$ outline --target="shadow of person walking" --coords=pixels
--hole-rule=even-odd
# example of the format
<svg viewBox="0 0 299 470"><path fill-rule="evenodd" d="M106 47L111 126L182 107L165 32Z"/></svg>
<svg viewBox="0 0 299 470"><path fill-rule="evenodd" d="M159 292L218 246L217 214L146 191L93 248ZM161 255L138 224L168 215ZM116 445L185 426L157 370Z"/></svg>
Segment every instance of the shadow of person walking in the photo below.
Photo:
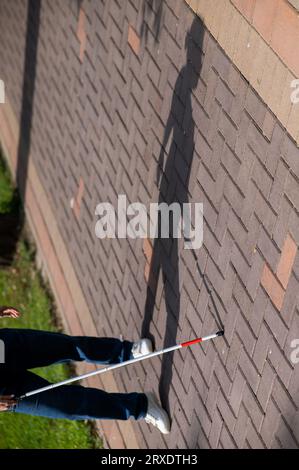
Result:
<svg viewBox="0 0 299 470"><path fill-rule="evenodd" d="M25 206L26 189L28 176L29 159L31 138L31 131L33 115L33 108L35 85L37 62L37 53L39 34L41 0L29 0L27 8L27 18L23 75L22 97L20 123L20 129L17 156L16 181L17 187L14 198L18 200L18 204L13 204L13 211L5 213L0 213L0 266L10 266L13 262L24 223L25 214L21 207L20 201Z"/></svg>
<svg viewBox="0 0 299 470"><path fill-rule="evenodd" d="M186 63L181 69L176 81L172 99L171 107L164 133L163 143L161 148L157 170L157 184L159 188L159 204L165 203L169 206L174 203L178 203L182 212L183 204L188 203L189 197L188 189L194 150L194 141L195 125L192 114L192 90L197 88L202 65L202 49L204 33L204 24L199 18L195 18L185 39ZM159 275L161 270L164 290L166 310L167 315L164 342L164 348L173 345L176 341L180 312L179 252L178 238L174 235L178 233L180 221L175 220L173 214L169 210L168 221L158 219L158 229L154 243L147 289L145 308L145 314L142 326L142 336L153 338L150 331L156 300ZM172 378L173 352L162 357L162 366L159 390L162 405L169 411L168 395ZM161 228L164 223L169 223L169 237L164 239L161 233ZM170 147L165 164L166 148L171 138Z"/></svg>

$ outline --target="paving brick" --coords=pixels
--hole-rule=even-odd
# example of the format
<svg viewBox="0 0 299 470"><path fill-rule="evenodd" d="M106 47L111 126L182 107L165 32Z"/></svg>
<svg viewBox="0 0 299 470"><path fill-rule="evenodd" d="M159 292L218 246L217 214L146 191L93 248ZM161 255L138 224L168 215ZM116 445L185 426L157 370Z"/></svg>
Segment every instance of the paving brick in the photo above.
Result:
<svg viewBox="0 0 299 470"><path fill-rule="evenodd" d="M273 303L279 312L281 310L284 298L284 291L283 289L275 277L273 273L267 265L265 265L262 276L261 281L262 286L264 287L270 298Z"/></svg>
<svg viewBox="0 0 299 470"><path fill-rule="evenodd" d="M275 212L279 213L283 198L288 171L286 165L281 160L277 166L274 180L272 184L269 199L271 206L275 211Z"/></svg>
<svg viewBox="0 0 299 470"><path fill-rule="evenodd" d="M254 427L250 421L247 429L246 440L249 446L249 448L254 449L264 449L265 447L264 443L259 434Z"/></svg>
<svg viewBox="0 0 299 470"><path fill-rule="evenodd" d="M190 447L193 448L198 448L198 440L200 436L200 430L201 428L200 421L196 415L197 414L193 413L191 425L186 429L185 436L186 442L190 443Z"/></svg>
<svg viewBox="0 0 299 470"><path fill-rule="evenodd" d="M234 91L235 97L232 104L230 111L230 116L234 123L239 126L238 136L239 135L243 137L242 133L247 133L247 129L240 126L247 121L247 123L250 119L249 115L244 113L244 106L248 89L249 84L242 76L238 75L238 80L235 85L230 85L235 87L233 91ZM238 143L238 137L237 139L237 145Z"/></svg>
<svg viewBox="0 0 299 470"><path fill-rule="evenodd" d="M80 50L79 54L80 60L82 63L84 57L84 53L86 48L86 43L87 39L85 27L86 21L86 17L85 12L81 6L79 13L78 25L77 32L77 36L80 42Z"/></svg>
<svg viewBox="0 0 299 470"><path fill-rule="evenodd" d="M259 164L261 163L257 159L256 161L252 171L252 178L253 180L256 184L260 191L266 199L268 199L273 180L269 174L264 166L264 165Z"/></svg>
<svg viewBox="0 0 299 470"><path fill-rule="evenodd" d="M299 151L298 146L290 139L286 136L285 137L282 144L282 148L281 150L283 158L288 166L294 173L294 174L298 175L299 167L298 159Z"/></svg>
<svg viewBox="0 0 299 470"><path fill-rule="evenodd" d="M272 337L269 346L268 359L276 371L285 387L288 387L289 382L292 375L292 368L290 363L278 346L275 340Z"/></svg>
<svg viewBox="0 0 299 470"><path fill-rule="evenodd" d="M218 80L215 92L215 97L221 105L221 106L227 114L230 114L234 98L233 94L223 81L221 80ZM222 74L221 76L222 79L224 78Z"/></svg>
<svg viewBox="0 0 299 470"><path fill-rule="evenodd" d="M230 178L226 178L224 185L224 194L226 198L236 213L240 213L241 209L243 205L243 200L244 198L240 190L236 185Z"/></svg>
<svg viewBox="0 0 299 470"><path fill-rule="evenodd" d="M206 407L206 401L208 396L209 388L208 386L203 379L202 373L195 360L195 366L194 364L192 375L191 382L190 386L194 386L195 387L197 396L201 398L205 405ZM210 411L207 406L207 412L211 415Z"/></svg>
<svg viewBox="0 0 299 470"><path fill-rule="evenodd" d="M260 160L263 164L265 161L267 153L267 142L266 140L260 131L254 124L255 123L251 122L248 129L248 144L251 148L255 154Z"/></svg>
<svg viewBox="0 0 299 470"><path fill-rule="evenodd" d="M244 393L244 405L256 430L259 432L261 428L262 423L264 419L264 413L255 395L251 390L251 389L246 387Z"/></svg>
<svg viewBox="0 0 299 470"><path fill-rule="evenodd" d="M285 80L285 84L282 95L281 101L279 106L278 115L280 121L283 122L287 122L288 121L292 106L292 103L290 99L290 94L289 90L291 85L292 80L294 79L294 75L288 70L287 71L287 75Z"/></svg>
<svg viewBox="0 0 299 470"><path fill-rule="evenodd" d="M239 137L241 138L237 140L237 144L235 150L240 159L242 163L238 176L237 181L238 186L244 191L249 183L249 179L252 173L254 162L256 157L251 148L245 144L246 140L243 135ZM246 129L248 129L248 123L244 122L244 128L246 125ZM243 123L240 125L243 126Z"/></svg>
<svg viewBox="0 0 299 470"><path fill-rule="evenodd" d="M224 275L227 271L231 256L232 251L234 244L232 237L228 231L227 231L224 237L219 253L217 260L217 263L221 271Z"/></svg>
<svg viewBox="0 0 299 470"><path fill-rule="evenodd" d="M218 399L218 396L220 388L219 383L216 376L212 374L212 376L209 387L207 396L205 400L205 406L210 416L213 417L215 412Z"/></svg>
<svg viewBox="0 0 299 470"><path fill-rule="evenodd" d="M292 206L289 200L285 197L283 197L281 202L279 214L274 226L273 235L273 239L279 248L282 249L288 231L289 221L292 209Z"/></svg>
<svg viewBox="0 0 299 470"><path fill-rule="evenodd" d="M252 301L248 294L247 293L245 286L242 284L238 278L236 278L236 281L233 290L233 296L237 303L244 316L245 316L248 320L250 316L250 312L252 311Z"/></svg>
<svg viewBox="0 0 299 470"><path fill-rule="evenodd" d="M279 423L279 419L280 415L276 405L274 404L272 400L270 400L267 408L267 412L264 419L261 430L261 435L263 440L268 448L270 447L272 440L277 428Z"/></svg>
<svg viewBox="0 0 299 470"><path fill-rule="evenodd" d="M293 272L296 278L299 279L299 256L297 251L297 255L296 255L293 267Z"/></svg>
<svg viewBox="0 0 299 470"><path fill-rule="evenodd" d="M248 176L250 176L252 169L252 163L247 160L246 165L243 162L241 169L238 180L238 184L241 188L243 183L239 181L243 179L246 181L246 185L244 189L246 188L246 194L243 203L243 205L240 216L241 221L245 227L248 227L253 218L254 212L259 222L263 217L258 213L262 212L265 213L265 212L269 213L269 207L265 204L257 206L257 202L262 201L263 200L256 186L252 180L248 181ZM261 207L258 211L257 207Z"/></svg>
<svg viewBox="0 0 299 470"><path fill-rule="evenodd" d="M84 182L82 178L82 176L79 181L78 189L75 201L74 202L74 207L73 205L74 212L77 218L78 219L79 219L82 200L84 192Z"/></svg>
<svg viewBox="0 0 299 470"><path fill-rule="evenodd" d="M262 128L263 133L267 138L271 143L273 132L276 122L275 116L268 110L267 110L263 121Z"/></svg>
<svg viewBox="0 0 299 470"><path fill-rule="evenodd" d="M261 376L261 380L258 388L257 395L256 395L259 403L263 410L265 411L268 405L270 397L271 397L273 386L276 375L273 369L269 364L270 363L266 362L265 361Z"/></svg>
<svg viewBox="0 0 299 470"><path fill-rule="evenodd" d="M200 399L198 400L197 401L197 415L200 421L201 425L202 428L205 434L205 435L209 435L211 429L212 423L211 417L210 416L205 407Z"/></svg>
<svg viewBox="0 0 299 470"><path fill-rule="evenodd" d="M277 10L277 4L270 1L271 0L267 0L263 2L256 2L254 7L253 18L253 23L256 27L264 39L268 42L270 42L273 28L273 21L275 17Z"/></svg>
<svg viewBox="0 0 299 470"><path fill-rule="evenodd" d="M216 351L210 347L208 345L207 347L208 350L203 354L205 354L204 359L202 362L201 370L204 378L207 384L209 384L212 378L213 371L215 367L215 363L217 358ZM225 377L223 377L223 381L225 381Z"/></svg>
<svg viewBox="0 0 299 470"><path fill-rule="evenodd" d="M298 183L295 177L290 173L289 173L287 178L286 187L286 193L290 200L296 208L299 206L299 196Z"/></svg>
<svg viewBox="0 0 299 470"><path fill-rule="evenodd" d="M206 435L205 435L203 430L201 426L199 428L199 434L197 444L199 449L210 449L211 447L211 446Z"/></svg>
<svg viewBox="0 0 299 470"><path fill-rule="evenodd" d="M222 80L226 81L228 78L230 70L231 64L229 59L222 49L218 46L215 50L213 56L212 65L222 79Z"/></svg>
<svg viewBox="0 0 299 470"><path fill-rule="evenodd" d="M233 248L231 261L234 266L235 269L237 274L240 278L244 285L246 285L248 276L249 274L250 267L248 262L246 258L240 248L235 244L234 248Z"/></svg>
<svg viewBox="0 0 299 470"><path fill-rule="evenodd" d="M286 424L283 419L281 419L277 430L275 438L279 440L280 445L284 448L293 449L298 449L298 441L294 436L292 430ZM275 444L272 441L272 448Z"/></svg>
<svg viewBox="0 0 299 470"><path fill-rule="evenodd" d="M298 246L299 237L299 233L297 221L297 217L296 210L293 209L290 214L289 224L289 228L290 232L291 235L297 244Z"/></svg>
<svg viewBox="0 0 299 470"><path fill-rule="evenodd" d="M237 419L233 432L234 441L236 442L238 448L243 448L245 444L245 441L249 419L249 418L248 414L243 405L242 405L239 410Z"/></svg>
<svg viewBox="0 0 299 470"><path fill-rule="evenodd" d="M260 129L262 129L266 114L266 107L261 101L259 97L256 93L252 88L248 88L248 89L245 102L245 108L248 112L249 114L256 123Z"/></svg>
<svg viewBox="0 0 299 470"><path fill-rule="evenodd" d="M297 16L295 11L286 4L278 4L278 9L273 28L271 39L271 43L272 47L276 50L280 57L288 63L290 68L296 73L298 73L298 62L296 56L293 52L291 46L294 41L298 40L298 32L296 26L297 20ZM288 25L286 28L286 24Z"/></svg>
<svg viewBox="0 0 299 470"><path fill-rule="evenodd" d="M283 348L285 343L288 332L288 330L284 322L283 321L283 317L277 314L277 312L272 303L269 303L266 309L264 319L266 323L267 323L273 335L281 347L282 348Z"/></svg>
<svg viewBox="0 0 299 470"><path fill-rule="evenodd" d="M298 426L295 424L296 422L297 409L296 406L282 384L281 384L277 378L274 383L272 397L278 407L283 414L283 418L285 422L289 429L293 432L294 438L298 441L299 436L298 433ZM279 435L279 429L277 434Z"/></svg>
<svg viewBox="0 0 299 470"><path fill-rule="evenodd" d="M225 139L225 140L230 147L230 148L234 149L235 147L237 136L237 130L233 122L225 112L220 113L219 130Z"/></svg>
<svg viewBox="0 0 299 470"><path fill-rule="evenodd" d="M216 237L219 241L221 243L226 232L226 228L228 217L229 217L230 207L229 203L224 199L222 199L220 204L218 216L216 224L214 231L214 233Z"/></svg>
<svg viewBox="0 0 299 470"><path fill-rule="evenodd" d="M239 173L241 163L237 156L233 152L227 145L225 145L223 154L221 160L226 169L229 173L233 179L236 179Z"/></svg>
<svg viewBox="0 0 299 470"><path fill-rule="evenodd" d="M264 269L264 262L262 257L256 249L253 249L254 253L253 260L249 275L246 282L246 286L248 294L250 295L253 300L255 300L260 283L263 267Z"/></svg>
<svg viewBox="0 0 299 470"><path fill-rule="evenodd" d="M236 375L233 382L229 397L229 402L232 409L236 417L237 416L238 416L240 405L243 398L243 394L246 382L243 376L239 370L237 370Z"/></svg>
<svg viewBox="0 0 299 470"><path fill-rule="evenodd" d="M220 437L220 445L221 445L223 449L234 449L236 448L236 444L227 427L223 425Z"/></svg>
<svg viewBox="0 0 299 470"><path fill-rule="evenodd" d="M232 2L247 19L251 22L253 18L253 16L255 12L255 2L253 2L250 0L244 0L246 1L238 0L232 0Z"/></svg>
<svg viewBox="0 0 299 470"><path fill-rule="evenodd" d="M241 315L239 315L239 316L236 323L236 329L244 347L248 354L251 356L255 347L256 342L256 338L247 320Z"/></svg>
<svg viewBox="0 0 299 470"><path fill-rule="evenodd" d="M270 103L272 96L272 86L275 86L273 80L277 67L279 67L280 60L273 50L271 48L267 48L265 52L264 61L266 65L265 66L266 73L263 73L258 91L263 98L265 102Z"/></svg>
<svg viewBox="0 0 299 470"><path fill-rule="evenodd" d="M275 121L273 127L272 134L269 147L268 146L268 151L266 165L267 169L270 173L273 176L277 167L278 162L281 157L283 151L282 146L283 148L283 143L285 139L285 131L279 123Z"/></svg>
<svg viewBox="0 0 299 470"><path fill-rule="evenodd" d="M209 442L211 446L211 448L216 448L218 445L219 440L223 424L223 420L218 410L216 410L213 419L211 430L209 436Z"/></svg>
<svg viewBox="0 0 299 470"><path fill-rule="evenodd" d="M277 276L283 287L286 289L290 276L297 251L297 246L296 244L289 234L288 234L285 240L282 251L278 266L277 267Z"/></svg>
<svg viewBox="0 0 299 470"><path fill-rule="evenodd" d="M138 55L140 50L140 39L138 35L134 29L131 25L129 25L128 36L128 42L135 54Z"/></svg>

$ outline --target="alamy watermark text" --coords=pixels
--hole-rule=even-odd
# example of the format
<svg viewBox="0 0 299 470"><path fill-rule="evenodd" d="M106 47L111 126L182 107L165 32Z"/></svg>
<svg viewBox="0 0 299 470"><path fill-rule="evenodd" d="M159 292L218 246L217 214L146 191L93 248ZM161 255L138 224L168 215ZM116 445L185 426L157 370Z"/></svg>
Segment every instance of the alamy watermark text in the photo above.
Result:
<svg viewBox="0 0 299 470"><path fill-rule="evenodd" d="M134 239L139 238L184 238L184 249L198 249L202 246L203 240L203 203L185 203L181 204L176 202L167 205L165 202L157 203L151 203L149 212L144 204L137 202L127 205L127 199L125 195L118 195L117 210L109 202L99 203L96 208L95 214L100 217L95 226L95 233L98 239L111 238L130 238Z"/></svg>

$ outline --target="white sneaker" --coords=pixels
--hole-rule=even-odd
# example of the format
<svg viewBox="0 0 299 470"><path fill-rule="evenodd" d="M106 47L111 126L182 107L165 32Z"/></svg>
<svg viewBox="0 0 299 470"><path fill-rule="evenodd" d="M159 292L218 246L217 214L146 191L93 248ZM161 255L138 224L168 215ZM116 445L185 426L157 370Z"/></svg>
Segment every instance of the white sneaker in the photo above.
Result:
<svg viewBox="0 0 299 470"><path fill-rule="evenodd" d="M153 345L151 340L149 339L141 339L141 340L133 344L132 350L132 354L134 359L142 356L145 355L149 354L153 352Z"/></svg>
<svg viewBox="0 0 299 470"><path fill-rule="evenodd" d="M169 434L170 430L170 421L169 417L167 413L159 404L154 394L152 393L146 393L148 401L148 410L145 419L146 422L153 425L159 429L161 433L165 434Z"/></svg>

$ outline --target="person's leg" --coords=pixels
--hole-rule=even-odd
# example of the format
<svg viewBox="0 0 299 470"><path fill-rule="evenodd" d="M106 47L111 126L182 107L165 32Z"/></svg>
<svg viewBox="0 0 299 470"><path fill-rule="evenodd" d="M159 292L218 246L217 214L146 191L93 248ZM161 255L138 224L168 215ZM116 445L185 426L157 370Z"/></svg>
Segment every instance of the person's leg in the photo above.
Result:
<svg viewBox="0 0 299 470"><path fill-rule="evenodd" d="M45 417L52 418L59 418L73 420L96 419L111 419L126 420L132 417L136 419L141 419L146 417L148 406L148 400L145 394L141 393L108 393L99 389L89 388L78 385L68 385L59 387L19 401L12 411L13 412ZM19 373L17 381L5 389L5 394L13 394L18 397L25 393L50 384L46 380L28 371L24 371Z"/></svg>
<svg viewBox="0 0 299 470"><path fill-rule="evenodd" d="M29 369L46 366L54 363L72 361L86 361L98 364L113 364L125 361L132 357L132 351L133 343L112 338L80 337L74 337L59 333L25 329L0 329L0 339L4 341L5 347L5 362L8 367L20 369Z"/></svg>

